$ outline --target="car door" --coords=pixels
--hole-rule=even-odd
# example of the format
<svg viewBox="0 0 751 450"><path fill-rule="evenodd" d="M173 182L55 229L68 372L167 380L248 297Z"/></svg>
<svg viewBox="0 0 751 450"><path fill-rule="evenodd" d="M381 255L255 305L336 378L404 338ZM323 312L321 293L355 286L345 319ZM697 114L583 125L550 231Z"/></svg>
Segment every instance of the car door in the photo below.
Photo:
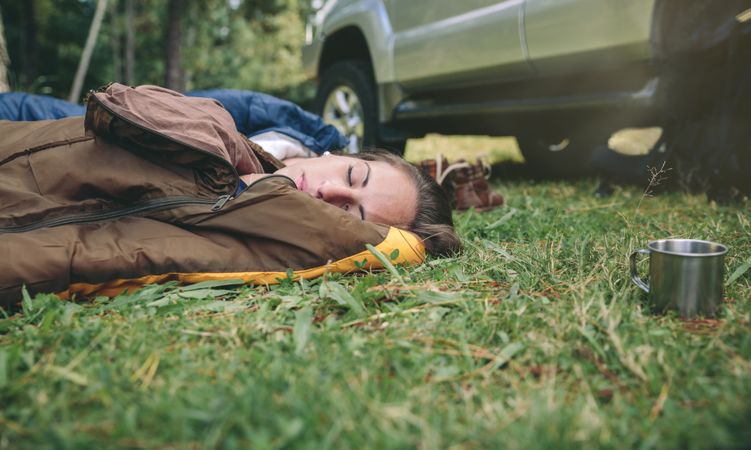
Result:
<svg viewBox="0 0 751 450"><path fill-rule="evenodd" d="M619 65L649 59L651 54L650 39L653 12L655 0L526 0L523 20L525 37L530 59L535 69L540 73L559 72L575 72L583 69L590 70L599 66Z"/></svg>
<svg viewBox="0 0 751 450"><path fill-rule="evenodd" d="M394 35L394 71L397 81L407 87L412 87L478 83L501 76L512 77L531 72L522 49L519 24L524 0L433 0L427 1L405 0L385 0Z"/></svg>

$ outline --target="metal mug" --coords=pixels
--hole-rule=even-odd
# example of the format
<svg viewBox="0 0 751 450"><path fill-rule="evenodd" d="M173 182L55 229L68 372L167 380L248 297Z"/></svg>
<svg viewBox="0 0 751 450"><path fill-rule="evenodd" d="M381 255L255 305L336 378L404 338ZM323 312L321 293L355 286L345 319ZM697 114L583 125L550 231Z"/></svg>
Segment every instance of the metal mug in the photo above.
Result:
<svg viewBox="0 0 751 450"><path fill-rule="evenodd" d="M665 239L649 242L646 249L637 249L630 254L631 277L634 283L649 295L652 306L659 311L670 309L677 310L683 318L692 318L697 315L712 316L718 310L723 294L724 256L728 250L724 245L708 241L687 239ZM638 254L649 254L649 285L640 279L637 271L636 260Z"/></svg>

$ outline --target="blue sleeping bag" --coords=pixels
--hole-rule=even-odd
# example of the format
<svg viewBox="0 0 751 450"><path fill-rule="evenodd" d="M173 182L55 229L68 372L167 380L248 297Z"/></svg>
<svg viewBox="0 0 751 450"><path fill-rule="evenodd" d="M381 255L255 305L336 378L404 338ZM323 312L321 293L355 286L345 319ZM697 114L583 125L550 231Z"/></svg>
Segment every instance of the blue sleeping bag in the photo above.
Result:
<svg viewBox="0 0 751 450"><path fill-rule="evenodd" d="M83 106L72 103L48 96L23 93L0 93L0 120L21 121L32 121L54 119L58 119L71 116L84 115L85 109Z"/></svg>
<svg viewBox="0 0 751 450"><path fill-rule="evenodd" d="M213 98L219 101L232 116L236 124L238 131L249 137L263 133L273 131L292 137L316 153L341 149L347 146L348 140L335 127L325 124L319 116L305 111L294 103L259 92L224 89L213 89L185 93L189 96ZM84 114L85 110L83 106L44 95L21 93L0 93L0 120L25 121L56 119Z"/></svg>

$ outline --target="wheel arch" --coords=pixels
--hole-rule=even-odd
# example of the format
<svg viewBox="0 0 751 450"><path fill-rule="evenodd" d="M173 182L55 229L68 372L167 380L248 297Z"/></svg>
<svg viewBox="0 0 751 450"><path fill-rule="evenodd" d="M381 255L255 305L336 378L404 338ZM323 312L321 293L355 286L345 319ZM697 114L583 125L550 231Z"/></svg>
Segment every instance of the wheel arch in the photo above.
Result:
<svg viewBox="0 0 751 450"><path fill-rule="evenodd" d="M356 60L371 63L372 59L368 44L362 31L357 26L348 26L335 32L326 39L321 55L318 71L319 77L334 63L345 60Z"/></svg>
<svg viewBox="0 0 751 450"><path fill-rule="evenodd" d="M323 38L320 61L318 65L318 75L322 74L330 64L345 57L351 57L356 60L361 60L369 62L373 69L374 78L378 84L394 81L393 60L393 31L388 13L382 0L359 0L357 1L340 1L329 13L324 19L322 28Z"/></svg>

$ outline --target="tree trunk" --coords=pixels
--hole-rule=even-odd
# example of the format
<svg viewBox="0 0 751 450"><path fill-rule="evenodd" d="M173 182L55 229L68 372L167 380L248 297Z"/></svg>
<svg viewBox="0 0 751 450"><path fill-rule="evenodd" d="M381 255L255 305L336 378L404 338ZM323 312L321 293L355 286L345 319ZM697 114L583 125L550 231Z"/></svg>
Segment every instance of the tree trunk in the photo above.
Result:
<svg viewBox="0 0 751 450"><path fill-rule="evenodd" d="M186 8L187 0L169 0L168 4L166 36L165 43L165 60L166 64L165 79L165 87L180 91L184 91L185 87L184 73L182 67L181 43L182 19Z"/></svg>
<svg viewBox="0 0 751 450"><path fill-rule="evenodd" d="M134 64L135 66L135 48L134 11L134 0L125 0L125 82L129 85L135 85Z"/></svg>
<svg viewBox="0 0 751 450"><path fill-rule="evenodd" d="M122 46L123 31L122 22L119 18L120 14L120 3L116 0L112 8L111 7L109 16L110 20L113 69L113 81L122 82L123 80L123 69Z"/></svg>
<svg viewBox="0 0 751 450"><path fill-rule="evenodd" d="M89 62L94 49L100 28L104 17L104 13L106 9L107 0L98 0L97 6L84 49L81 57L68 100L71 102L75 102L79 99L85 75L88 69Z"/></svg>
<svg viewBox="0 0 751 450"><path fill-rule="evenodd" d="M28 87L33 83L37 76L37 50L35 6L35 0L28 0L24 2L23 13L23 21L24 25L20 36L21 44L20 42L21 49L20 66L21 70L20 77L21 84Z"/></svg>
<svg viewBox="0 0 751 450"><path fill-rule="evenodd" d="M4 35L4 31L2 19L2 13L0 9L0 92L9 92L9 85L7 77L7 67L9 66L10 62L8 54Z"/></svg>

